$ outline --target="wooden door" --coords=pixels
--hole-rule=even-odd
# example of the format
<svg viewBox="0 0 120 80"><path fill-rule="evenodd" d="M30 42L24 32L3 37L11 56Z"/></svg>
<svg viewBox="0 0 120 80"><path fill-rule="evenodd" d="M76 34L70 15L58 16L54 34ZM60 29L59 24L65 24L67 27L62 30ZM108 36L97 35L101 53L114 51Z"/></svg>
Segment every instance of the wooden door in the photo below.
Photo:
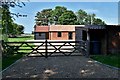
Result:
<svg viewBox="0 0 120 80"><path fill-rule="evenodd" d="M47 31L46 35L46 39L49 39L49 33Z"/></svg>

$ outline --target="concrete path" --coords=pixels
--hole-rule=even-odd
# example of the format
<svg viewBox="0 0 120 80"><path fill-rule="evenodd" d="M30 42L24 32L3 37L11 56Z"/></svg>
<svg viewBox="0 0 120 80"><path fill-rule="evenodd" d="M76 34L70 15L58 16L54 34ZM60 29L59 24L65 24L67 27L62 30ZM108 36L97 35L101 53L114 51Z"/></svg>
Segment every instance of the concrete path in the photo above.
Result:
<svg viewBox="0 0 120 80"><path fill-rule="evenodd" d="M83 56L60 56L55 57L50 57L46 58L42 57L26 57L22 58L12 66L8 68L8 69L3 72L3 78L40 78L44 79L51 78L116 78L120 77L118 75L118 70L116 69L110 68L101 64L99 64L96 62L88 58L86 58Z"/></svg>

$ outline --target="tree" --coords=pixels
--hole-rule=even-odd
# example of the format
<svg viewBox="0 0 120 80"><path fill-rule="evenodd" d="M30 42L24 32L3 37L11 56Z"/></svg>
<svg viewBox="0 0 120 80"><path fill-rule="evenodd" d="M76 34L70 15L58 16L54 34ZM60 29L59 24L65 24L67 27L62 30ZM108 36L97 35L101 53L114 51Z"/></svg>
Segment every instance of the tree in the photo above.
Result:
<svg viewBox="0 0 120 80"><path fill-rule="evenodd" d="M22 25L18 25L17 32L18 30L18 35L25 33L24 32L24 26Z"/></svg>
<svg viewBox="0 0 120 80"><path fill-rule="evenodd" d="M2 40L2 14L1 16L2 12L2 8L0 6L0 40Z"/></svg>
<svg viewBox="0 0 120 80"><path fill-rule="evenodd" d="M37 25L49 25L47 24L51 21L50 20L52 9L44 9L40 12L37 12L37 15L35 17L37 18L35 20Z"/></svg>
<svg viewBox="0 0 120 80"><path fill-rule="evenodd" d="M36 17L35 15L36 19L35 20L37 25L44 25L55 24L59 24L64 25L62 24L70 25L68 24L75 25L73 24L78 25L97 25L95 24L100 25L104 25L105 23L105 22L98 18L95 17L97 16L93 13L94 14L89 14L83 10L80 9L80 11L79 9L77 13L76 11L76 15L73 11L66 10L68 9L65 7L60 6L56 6L55 9L51 10L53 9L44 9L40 12L37 12Z"/></svg>
<svg viewBox="0 0 120 80"><path fill-rule="evenodd" d="M83 10L80 9L76 14L77 16L78 22L83 25L105 25L105 22L98 18L95 17L97 16L93 13L94 14L89 14Z"/></svg>
<svg viewBox="0 0 120 80"><path fill-rule="evenodd" d="M98 25L106 25L106 23L100 19L98 18L95 19L93 24Z"/></svg>
<svg viewBox="0 0 120 80"><path fill-rule="evenodd" d="M9 6L7 5L2 5L2 35L3 33L2 40L3 38L6 42L7 40L8 35L7 37L7 35L11 32L13 32L11 30L13 29L12 24L13 21L9 10ZM8 26L9 24L9 28ZM8 32L8 30L9 30L9 31Z"/></svg>
<svg viewBox="0 0 120 80"><path fill-rule="evenodd" d="M37 12L36 17L35 15L36 19L35 20L37 25L47 25L55 23L53 24L59 24L58 21L59 17L66 11L67 11L67 8L59 6L56 6L54 10L50 9L44 9L40 12Z"/></svg>
<svg viewBox="0 0 120 80"><path fill-rule="evenodd" d="M2 7L2 30L3 36L3 40L7 41L7 39L8 35L12 33L14 28L13 27L12 23L13 25L13 19L11 19L15 17L12 17L15 15L16 16L18 17L21 16L19 13L11 13L9 10L10 7L14 7L19 6L17 7L22 7L19 1L20 0L14 0L18 2L14 2L13 0L5 0L5 2L3 1L1 5L2 5L1 9ZM23 4L24 7L26 5L22 2L20 2ZM25 14L24 16L26 17ZM13 15L13 16L10 16L12 15ZM4 37L5 35L5 39Z"/></svg>
<svg viewBox="0 0 120 80"><path fill-rule="evenodd" d="M2 7L0 7L0 22L2 18Z"/></svg>
<svg viewBox="0 0 120 80"><path fill-rule="evenodd" d="M52 18L55 23L55 24L59 24L59 20L58 22L60 16L65 12L67 11L67 8L65 7L60 6L56 6L52 13Z"/></svg>
<svg viewBox="0 0 120 80"><path fill-rule="evenodd" d="M24 26L23 25L19 25L16 23L12 23L13 29L11 33L10 32L8 36L11 37L18 37L16 36L24 33Z"/></svg>
<svg viewBox="0 0 120 80"><path fill-rule="evenodd" d="M87 17L87 13L83 10L79 9L81 10L78 10L78 12L76 12L77 19L80 25L81 23L82 25L85 24L85 21Z"/></svg>
<svg viewBox="0 0 120 80"><path fill-rule="evenodd" d="M89 13L86 17L85 21L84 22L85 25L91 25L93 22L94 17L92 17Z"/></svg>
<svg viewBox="0 0 120 80"><path fill-rule="evenodd" d="M62 25L70 25L68 24L72 25L76 24L77 18L73 11L67 11L65 12L59 17L58 22Z"/></svg>

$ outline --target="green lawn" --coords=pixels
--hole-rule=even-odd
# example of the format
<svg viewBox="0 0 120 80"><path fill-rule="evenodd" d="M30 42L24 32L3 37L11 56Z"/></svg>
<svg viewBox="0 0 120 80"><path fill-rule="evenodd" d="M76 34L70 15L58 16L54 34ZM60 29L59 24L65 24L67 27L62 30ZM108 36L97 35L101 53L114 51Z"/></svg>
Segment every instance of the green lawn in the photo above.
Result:
<svg viewBox="0 0 120 80"><path fill-rule="evenodd" d="M29 36L20 36L16 38L8 38L9 43L10 42L15 42L13 41L18 42L29 40L32 40L33 39L33 35Z"/></svg>
<svg viewBox="0 0 120 80"><path fill-rule="evenodd" d="M120 54L115 54L117 55L111 54L113 55L94 55L90 57L95 60L96 60L105 64L106 64L116 67L120 68Z"/></svg>
<svg viewBox="0 0 120 80"><path fill-rule="evenodd" d="M3 57L2 60L2 70L9 66L17 60L24 56L23 54L11 54L6 57ZM8 38L8 41L11 42L20 42L28 40L32 40L33 38L33 36L24 36L26 37L22 36L23 37L20 36L16 38ZM24 44L22 48L27 48L29 47L25 47ZM25 49L24 52L27 52ZM14 44L13 43L13 45L14 45ZM31 45L32 45L32 44L31 43ZM30 50L29 49L29 51L30 51ZM4 54L4 53L3 52L3 54Z"/></svg>

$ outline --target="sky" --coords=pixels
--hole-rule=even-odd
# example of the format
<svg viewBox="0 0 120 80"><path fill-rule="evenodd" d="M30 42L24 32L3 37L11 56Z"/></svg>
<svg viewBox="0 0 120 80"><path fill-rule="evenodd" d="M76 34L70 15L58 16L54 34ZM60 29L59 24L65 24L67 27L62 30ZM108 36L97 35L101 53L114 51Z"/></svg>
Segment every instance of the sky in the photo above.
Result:
<svg viewBox="0 0 120 80"><path fill-rule="evenodd" d="M17 7L13 8L10 8L10 11L16 13L18 13L23 14L28 16L26 17L21 17L17 18L15 17L16 18L15 22L24 26L25 28L24 32L26 33L30 33L34 30L35 20L36 13L44 9L49 9L49 8L53 9L57 6L63 6L67 8L68 10L72 10L72 11L76 12L80 9L85 10L87 13L92 14L90 13L94 13L97 15L95 16L103 20L109 25L117 25L118 23L118 2L25 2L26 6L24 6L21 8Z"/></svg>

